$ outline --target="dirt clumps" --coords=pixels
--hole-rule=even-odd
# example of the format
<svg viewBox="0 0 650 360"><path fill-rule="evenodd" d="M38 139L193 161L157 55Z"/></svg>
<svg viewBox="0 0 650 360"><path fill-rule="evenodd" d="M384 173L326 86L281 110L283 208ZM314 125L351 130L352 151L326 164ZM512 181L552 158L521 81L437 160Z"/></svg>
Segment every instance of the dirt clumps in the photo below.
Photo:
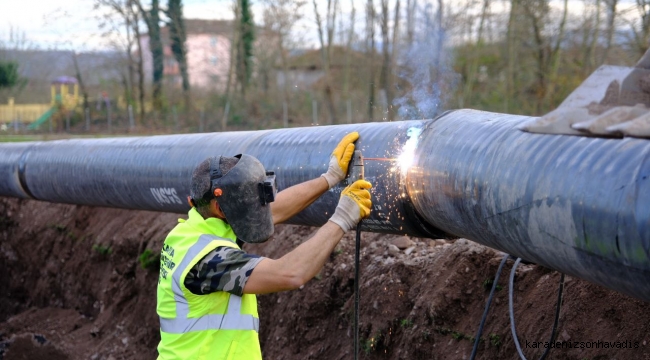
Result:
<svg viewBox="0 0 650 360"><path fill-rule="evenodd" d="M155 359L160 327L155 311L158 272L157 257L166 234L175 224L180 215L89 207L0 198L0 359ZM468 359L492 280L503 254L465 239L453 241L424 239L363 233L361 256L361 359ZM299 290L259 296L260 332L263 354L266 359L348 359L352 357L353 260L354 240L351 232L339 244L319 275ZM558 334L565 347L551 350L549 359L650 359L650 304L568 276ZM553 320L559 273L535 265L522 265L518 268L515 287L515 310L520 341L528 358L538 358L544 350ZM502 274L481 340L478 359L518 359L509 326L507 306L507 275L512 265L510 261ZM266 244L244 245L248 252L277 258L294 248L318 229L285 225L277 227L275 237Z"/></svg>

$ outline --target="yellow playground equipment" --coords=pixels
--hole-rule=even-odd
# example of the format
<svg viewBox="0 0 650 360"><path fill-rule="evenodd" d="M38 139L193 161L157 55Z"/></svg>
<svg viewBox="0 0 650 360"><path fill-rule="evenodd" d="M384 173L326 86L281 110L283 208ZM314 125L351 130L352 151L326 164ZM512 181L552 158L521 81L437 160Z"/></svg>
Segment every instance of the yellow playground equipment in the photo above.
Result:
<svg viewBox="0 0 650 360"><path fill-rule="evenodd" d="M8 98L8 105L0 105L0 123L9 123L14 122L25 123L29 123L28 129L34 129L47 121L60 109L73 110L79 103L79 86L76 78L67 76L62 76L55 79L51 84L51 100L49 104L15 104L14 98ZM70 92L70 87L72 87L72 92Z"/></svg>

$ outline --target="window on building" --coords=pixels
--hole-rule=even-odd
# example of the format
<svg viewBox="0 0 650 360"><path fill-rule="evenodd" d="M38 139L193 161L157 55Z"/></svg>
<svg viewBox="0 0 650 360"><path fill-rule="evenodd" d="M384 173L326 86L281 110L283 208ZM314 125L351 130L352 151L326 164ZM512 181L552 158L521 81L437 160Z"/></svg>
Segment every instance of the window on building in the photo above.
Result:
<svg viewBox="0 0 650 360"><path fill-rule="evenodd" d="M212 66L217 65L217 63L218 59L216 55L212 55L211 57L210 55L210 62Z"/></svg>
<svg viewBox="0 0 650 360"><path fill-rule="evenodd" d="M212 47L216 47L217 45L217 37L212 36L210 40L210 44Z"/></svg>

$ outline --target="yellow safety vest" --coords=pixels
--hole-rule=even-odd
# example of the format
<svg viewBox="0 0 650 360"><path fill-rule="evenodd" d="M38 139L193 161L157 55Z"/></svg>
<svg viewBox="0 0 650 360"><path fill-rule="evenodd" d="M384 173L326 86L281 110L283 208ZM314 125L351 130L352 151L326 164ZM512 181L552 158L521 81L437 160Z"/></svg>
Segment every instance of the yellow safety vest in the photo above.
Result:
<svg viewBox="0 0 650 360"><path fill-rule="evenodd" d="M169 234L165 240L161 254L161 262L160 275L157 290L157 312L160 318L161 330L161 341L158 347L158 360L178 359L262 359L258 336L259 320L255 295L245 294L241 297L221 291L204 295L195 295L185 287L184 280L189 270L211 251L220 246L226 246L239 249L235 242L236 237L230 226L221 220L214 218L204 219L193 207L189 212L188 220L179 219L179 223Z"/></svg>

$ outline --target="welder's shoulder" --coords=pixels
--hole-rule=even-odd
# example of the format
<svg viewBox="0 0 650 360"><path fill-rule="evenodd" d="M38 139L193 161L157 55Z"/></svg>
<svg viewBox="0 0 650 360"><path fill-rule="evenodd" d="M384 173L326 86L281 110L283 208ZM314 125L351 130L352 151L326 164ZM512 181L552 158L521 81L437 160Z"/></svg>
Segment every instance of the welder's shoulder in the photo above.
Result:
<svg viewBox="0 0 650 360"><path fill-rule="evenodd" d="M242 250L236 248L226 247L218 247L210 252L195 265L188 273L184 282L186 286L192 293L199 294L206 294L218 291L223 291L240 296L243 292L243 288L254 268L262 259L260 256L249 254Z"/></svg>

